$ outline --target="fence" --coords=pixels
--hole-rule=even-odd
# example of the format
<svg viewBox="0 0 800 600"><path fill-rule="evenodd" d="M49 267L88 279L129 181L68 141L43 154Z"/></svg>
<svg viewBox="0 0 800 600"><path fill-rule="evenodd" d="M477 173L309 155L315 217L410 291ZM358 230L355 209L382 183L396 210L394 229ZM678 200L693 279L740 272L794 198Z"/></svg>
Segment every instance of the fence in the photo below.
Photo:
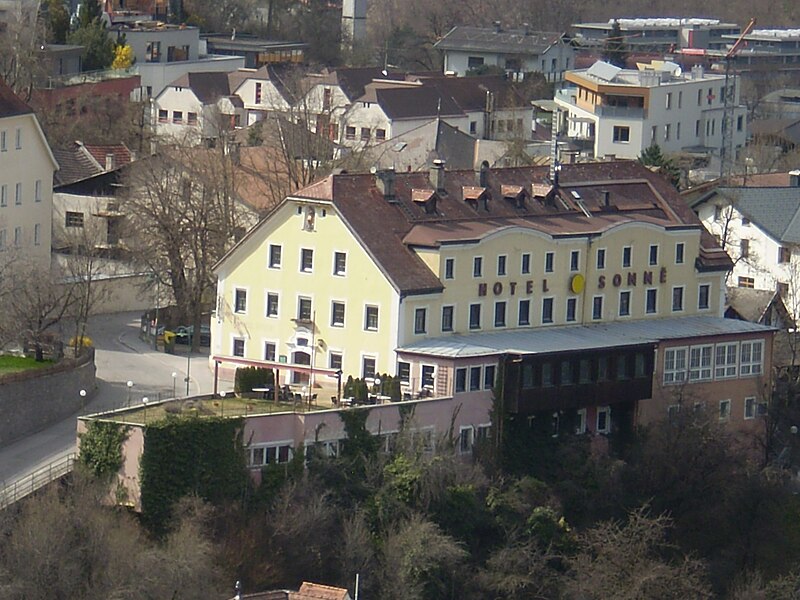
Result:
<svg viewBox="0 0 800 600"><path fill-rule="evenodd" d="M0 509L4 509L72 471L76 458L76 453L71 453L63 457L4 487L0 492Z"/></svg>

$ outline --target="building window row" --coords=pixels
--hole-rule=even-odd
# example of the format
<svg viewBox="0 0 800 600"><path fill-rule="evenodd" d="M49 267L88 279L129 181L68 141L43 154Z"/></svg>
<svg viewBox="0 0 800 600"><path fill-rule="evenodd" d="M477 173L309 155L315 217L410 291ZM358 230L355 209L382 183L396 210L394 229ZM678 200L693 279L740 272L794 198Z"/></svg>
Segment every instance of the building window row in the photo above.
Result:
<svg viewBox="0 0 800 600"><path fill-rule="evenodd" d="M491 364L489 365L478 365L467 367L460 367L455 369L455 383L454 392L457 393L471 392L483 390L492 390L495 384L496 365Z"/></svg>
<svg viewBox="0 0 800 600"><path fill-rule="evenodd" d="M270 444L256 445L248 447L247 452L247 457L248 467L253 468L260 468L272 464L281 464L290 462L293 456L293 443L289 441Z"/></svg>
<svg viewBox="0 0 800 600"><path fill-rule="evenodd" d="M691 383L740 377L760 376L763 372L763 340L753 340L752 341L730 342L683 347L669 348L664 351L663 384L680 384L687 381Z"/></svg>
<svg viewBox="0 0 800 600"><path fill-rule="evenodd" d="M7 130L0 130L0 152L8 152ZM16 150L22 149L22 128L16 128L14 133L15 137L15 142L14 146Z"/></svg>
<svg viewBox="0 0 800 600"><path fill-rule="evenodd" d="M345 276L347 271L347 253L342 251L336 251L333 253L332 266L332 274L336 276ZM301 248L300 253L300 261L299 268L300 272L309 273L314 273L314 250L309 248ZM268 267L272 269L281 269L283 254L281 245L275 244L270 244L268 251Z"/></svg>
<svg viewBox="0 0 800 600"><path fill-rule="evenodd" d="M638 379L648 377L651 371L647 355L643 352L607 354L559 360L555 359L534 363L523 363L521 369L521 384L523 389L547 388L560 386L581 385Z"/></svg>
<svg viewBox="0 0 800 600"><path fill-rule="evenodd" d="M472 260L472 278L482 278L485 274L485 262L483 256L474 256ZM444 261L444 267L443 280L452 280L456 279L455 258L447 257ZM595 255L595 265L597 270L604 270L607 265L607 248L597 248ZM508 276L508 255L497 255L496 276ZM622 268L631 268L633 264L633 249L630 245L622 248L621 264ZM570 256L569 269L571 273L581 271L580 250L570 250ZM531 265L532 253L521 253L520 260L520 274L526 275L531 273ZM654 244L649 246L648 257L648 265L653 266L658 266L660 257L659 245ZM544 254L544 273L552 273L555 269L555 253L551 251ZM674 264L683 264L685 259L685 242L679 242L675 244Z"/></svg>

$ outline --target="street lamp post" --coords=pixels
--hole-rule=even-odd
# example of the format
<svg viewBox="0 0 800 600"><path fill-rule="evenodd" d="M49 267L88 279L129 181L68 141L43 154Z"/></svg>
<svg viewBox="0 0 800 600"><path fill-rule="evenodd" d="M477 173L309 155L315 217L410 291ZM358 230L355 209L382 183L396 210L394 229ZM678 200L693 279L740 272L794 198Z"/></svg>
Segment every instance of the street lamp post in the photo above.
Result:
<svg viewBox="0 0 800 600"><path fill-rule="evenodd" d="M147 407L149 400L150 399L146 396L142 398L142 402L144 406L144 415L143 419L144 423L143 423L146 427L147 415Z"/></svg>
<svg viewBox="0 0 800 600"><path fill-rule="evenodd" d="M306 404L310 403L309 402L308 392L309 388L307 386L303 386L302 389L302 395Z"/></svg>
<svg viewBox="0 0 800 600"><path fill-rule="evenodd" d="M130 407L131 401L131 394L134 384L133 382L129 380L126 384L127 388L127 406Z"/></svg>
<svg viewBox="0 0 800 600"><path fill-rule="evenodd" d="M186 389L186 397L188 398L189 394L190 378L190 366L192 347L193 335L193 331L189 336L188 343L187 362L186 379L185 377Z"/></svg>
<svg viewBox="0 0 800 600"><path fill-rule="evenodd" d="M341 400L341 392L342 394L341 386L341 382L343 373L342 369L337 369L336 373L337 379L337 405L340 404Z"/></svg>
<svg viewBox="0 0 800 600"><path fill-rule="evenodd" d="M81 398L81 402L80 407L82 413L85 406L85 399L87 395L87 393L85 389L80 389L79 394Z"/></svg>
<svg viewBox="0 0 800 600"><path fill-rule="evenodd" d="M220 392L221 402L221 416L224 416L224 401L227 394L225 391L221 391L223 392Z"/></svg>
<svg viewBox="0 0 800 600"><path fill-rule="evenodd" d="M176 381L177 373L172 371L172 375L171 373L173 383L172 388L172 394L173 400L176 396Z"/></svg>

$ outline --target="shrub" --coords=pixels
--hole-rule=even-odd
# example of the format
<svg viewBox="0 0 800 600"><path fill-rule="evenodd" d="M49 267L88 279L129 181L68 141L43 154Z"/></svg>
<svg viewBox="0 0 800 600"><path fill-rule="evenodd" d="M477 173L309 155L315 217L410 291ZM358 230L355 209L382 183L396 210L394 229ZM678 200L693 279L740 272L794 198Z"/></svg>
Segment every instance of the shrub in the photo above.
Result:
<svg viewBox="0 0 800 600"><path fill-rule="evenodd" d="M241 367L236 369L235 377L234 392L241 394L251 392L253 388L264 387L273 385L274 381L274 374L272 369L257 367Z"/></svg>
<svg viewBox="0 0 800 600"><path fill-rule="evenodd" d="M83 335L84 336L74 336L68 341L68 346L74 348L78 347L85 348L89 348L93 347L93 343L91 339L87 336Z"/></svg>

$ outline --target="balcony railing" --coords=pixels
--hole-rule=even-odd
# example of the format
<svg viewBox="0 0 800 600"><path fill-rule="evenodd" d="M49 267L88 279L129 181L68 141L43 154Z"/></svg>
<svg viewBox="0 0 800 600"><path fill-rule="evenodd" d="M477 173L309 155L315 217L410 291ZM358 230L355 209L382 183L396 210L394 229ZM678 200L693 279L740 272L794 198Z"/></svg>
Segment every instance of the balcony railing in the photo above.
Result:
<svg viewBox="0 0 800 600"><path fill-rule="evenodd" d="M41 87L45 89L54 89L89 83L94 83L114 79L120 79L138 75L139 73L137 66L133 66L127 69L108 69L84 72L58 76L48 77Z"/></svg>
<svg viewBox="0 0 800 600"><path fill-rule="evenodd" d="M647 118L647 111L641 107L613 106L606 105L584 106L579 106L577 102L577 90L572 88L558 90L555 95L556 99L569 104L587 112L593 113L598 116L619 118L642 119Z"/></svg>

